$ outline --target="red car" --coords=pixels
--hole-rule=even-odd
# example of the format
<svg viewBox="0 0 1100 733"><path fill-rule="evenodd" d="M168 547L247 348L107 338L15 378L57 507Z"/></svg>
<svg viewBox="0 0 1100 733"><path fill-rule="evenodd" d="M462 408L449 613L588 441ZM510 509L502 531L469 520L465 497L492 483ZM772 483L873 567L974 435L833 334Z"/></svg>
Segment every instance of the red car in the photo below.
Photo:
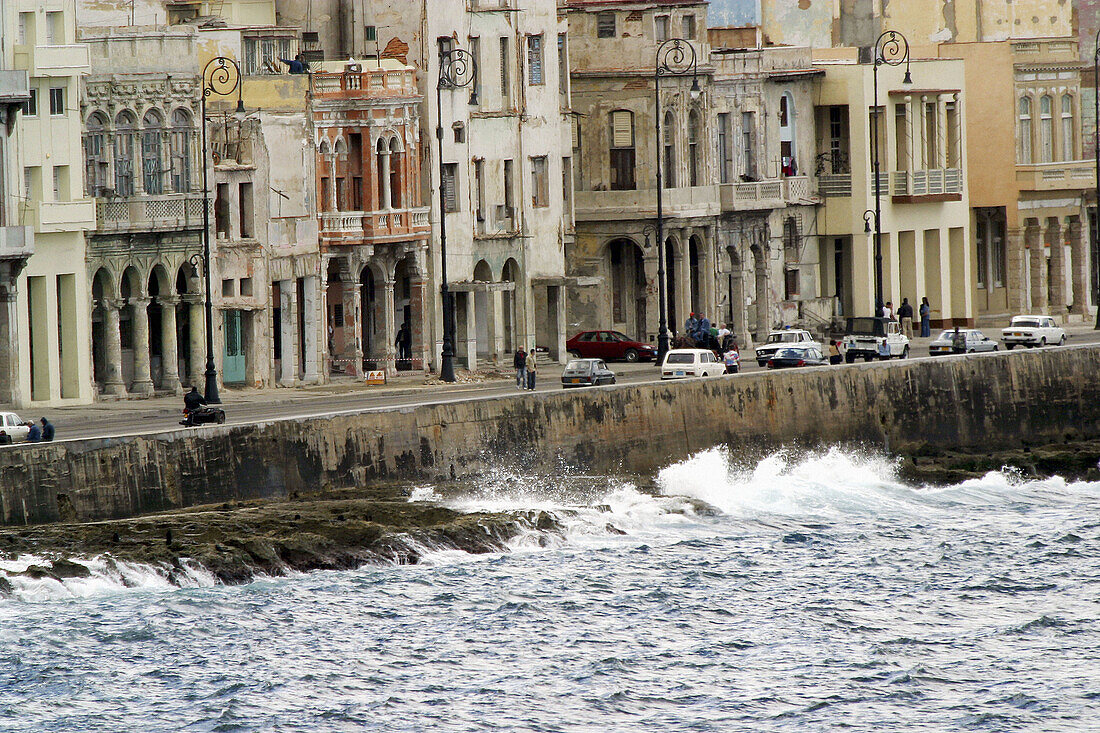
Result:
<svg viewBox="0 0 1100 733"><path fill-rule="evenodd" d="M575 358L597 358L607 360L621 359L630 362L653 359L656 355L656 348L652 345L636 341L617 331L604 330L606 331L587 331L579 333L566 342L568 352Z"/></svg>

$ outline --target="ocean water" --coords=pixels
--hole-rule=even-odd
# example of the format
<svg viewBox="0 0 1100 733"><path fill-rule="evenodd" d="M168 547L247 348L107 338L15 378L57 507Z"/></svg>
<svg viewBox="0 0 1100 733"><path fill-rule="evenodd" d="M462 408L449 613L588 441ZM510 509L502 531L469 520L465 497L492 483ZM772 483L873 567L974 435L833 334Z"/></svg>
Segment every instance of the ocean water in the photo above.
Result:
<svg viewBox="0 0 1100 733"><path fill-rule="evenodd" d="M561 519L562 532L524 534L504 553L481 556L428 548L424 564L264 579L238 587L217 586L201 568L192 568L178 588L156 569L95 560L93 578L62 583L14 578L15 596L0 600L0 731L819 731L1083 731L1100 730L1100 484L1021 480L1008 471L943 489L906 486L887 459L837 450L805 454L780 452L752 465L736 465L719 449L665 468L656 479L660 495L645 494L631 484L532 477L496 476L466 494L439 499L431 487L418 487L411 500L439 500L463 510L545 509ZM0 562L2 574L37 560L21 557Z"/></svg>

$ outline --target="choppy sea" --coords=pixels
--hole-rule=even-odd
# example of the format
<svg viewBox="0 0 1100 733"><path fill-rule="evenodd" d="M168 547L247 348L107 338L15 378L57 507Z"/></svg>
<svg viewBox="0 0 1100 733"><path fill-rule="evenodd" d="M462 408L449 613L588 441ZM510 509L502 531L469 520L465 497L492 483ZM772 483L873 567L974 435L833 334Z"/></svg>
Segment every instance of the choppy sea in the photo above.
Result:
<svg viewBox="0 0 1100 733"><path fill-rule="evenodd" d="M1100 731L1100 484L1024 480L1007 471L942 489L905 485L889 459L834 449L815 453L779 452L751 465L739 465L717 448L668 467L657 476L658 495L600 477L563 484L551 477L497 475L459 496L437 497L432 487L418 487L411 500L437 500L464 511L543 509L560 518L561 532L522 534L505 553L478 556L426 548L423 564L301 574L226 588L197 566L178 587L159 569L91 560L93 577L62 582L13 577L14 595L0 601L0 731L824 731ZM0 574L22 569L40 557L0 560Z"/></svg>

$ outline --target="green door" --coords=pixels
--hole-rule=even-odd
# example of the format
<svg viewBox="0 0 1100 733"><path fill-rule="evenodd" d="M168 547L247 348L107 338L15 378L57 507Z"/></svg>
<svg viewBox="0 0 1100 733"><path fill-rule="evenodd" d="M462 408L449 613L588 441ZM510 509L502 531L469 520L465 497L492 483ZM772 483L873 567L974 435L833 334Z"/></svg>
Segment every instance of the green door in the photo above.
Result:
<svg viewBox="0 0 1100 733"><path fill-rule="evenodd" d="M242 313L238 310L225 310L224 315L224 323L225 345L223 365L223 383L245 383L246 371L246 366L242 333Z"/></svg>

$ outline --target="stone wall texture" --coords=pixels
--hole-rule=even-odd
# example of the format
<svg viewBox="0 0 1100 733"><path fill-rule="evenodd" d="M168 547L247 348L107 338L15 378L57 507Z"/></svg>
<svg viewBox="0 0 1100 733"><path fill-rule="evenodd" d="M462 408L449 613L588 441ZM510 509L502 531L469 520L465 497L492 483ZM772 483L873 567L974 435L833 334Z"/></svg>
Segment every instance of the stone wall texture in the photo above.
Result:
<svg viewBox="0 0 1100 733"><path fill-rule="evenodd" d="M595 473L646 473L705 448L726 443L735 451L794 444L805 446L858 442L900 453L957 448L1005 448L1100 435L1100 347L1071 347L740 375L734 377L544 393L376 411L325 418L279 421L107 439L62 442L0 450L0 525L97 520L231 500L282 496L323 488L353 486L370 489L373 483L471 476L501 466L536 472L560 471L564 467Z"/></svg>

